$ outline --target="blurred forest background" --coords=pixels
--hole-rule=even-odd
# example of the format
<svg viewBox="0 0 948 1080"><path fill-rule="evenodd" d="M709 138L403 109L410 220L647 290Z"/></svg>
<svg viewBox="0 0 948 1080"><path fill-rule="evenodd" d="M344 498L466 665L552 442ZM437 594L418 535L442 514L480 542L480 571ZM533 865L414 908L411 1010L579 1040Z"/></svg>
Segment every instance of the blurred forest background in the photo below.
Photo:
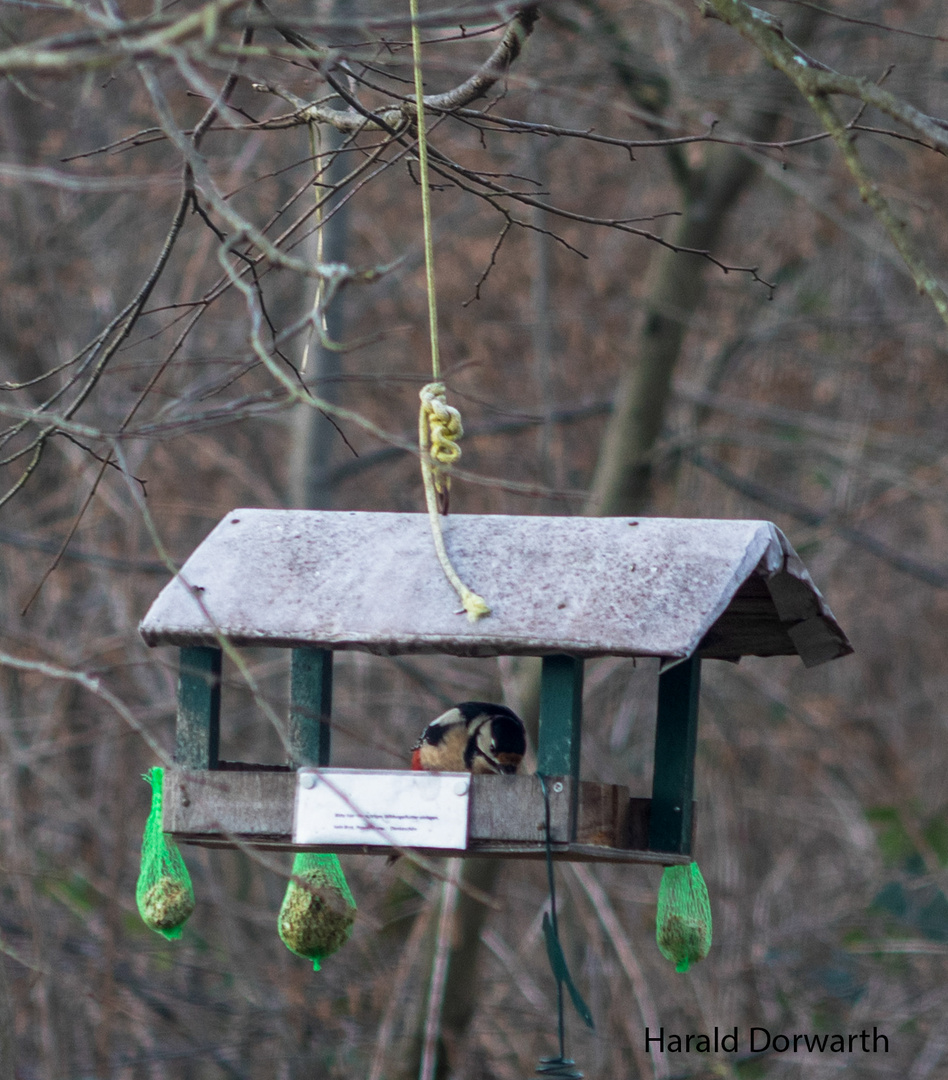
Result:
<svg viewBox="0 0 948 1080"><path fill-rule="evenodd" d="M767 16L736 0L557 0L527 9L507 1L423 5L424 56L428 111L442 359L449 396L467 426L452 512L768 517L786 531L856 647L855 656L809 671L790 659L705 664L698 764L698 852L716 919L712 954L687 975L676 974L654 945L658 868L559 866L561 932L575 976L598 1021L594 1034L569 1017L568 1048L588 1077L948 1077L948 743L944 643L948 634L948 380L944 140L948 110L948 14L937 0L766 0ZM176 653L144 647L136 625L171 572L230 508L246 506L422 511L416 443L418 389L430 378L420 201L411 115L407 7L374 0L149 5L138 0L2 0L0 11L0 404L4 424L0 537L0 1080L415 1078L441 885L406 860L344 859L361 915L350 943L318 973L283 947L275 927L291 859L186 849L199 903L180 943L167 943L141 924L133 896L149 792L140 775L173 749ZM465 901L454 939L439 1078L522 1080L555 1048L555 992L539 925L548 896L543 865L513 862L465 872L497 897L496 910ZM397 662L349 652L336 665L335 764L399 767L424 724L457 699L499 699L533 716L531 664L429 658ZM649 792L655 668L607 658L587 665L584 775ZM889 1054L768 1054L752 1059L645 1052L644 1031L705 1032L717 1027L792 1032L882 1030ZM225 669L222 753L233 760L281 761L280 741L238 672ZM287 655L259 649L248 656L262 695L281 708L287 699ZM790 54L796 85L766 60ZM849 91L807 82L852 75Z"/></svg>

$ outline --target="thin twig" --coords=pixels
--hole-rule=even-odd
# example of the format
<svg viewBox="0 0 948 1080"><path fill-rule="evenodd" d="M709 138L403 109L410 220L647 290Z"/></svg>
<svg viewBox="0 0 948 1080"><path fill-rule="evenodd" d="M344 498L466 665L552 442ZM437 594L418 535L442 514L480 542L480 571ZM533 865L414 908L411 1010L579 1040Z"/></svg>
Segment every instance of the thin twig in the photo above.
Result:
<svg viewBox="0 0 948 1080"><path fill-rule="evenodd" d="M454 917L458 896L457 878L461 868L461 859L453 858L447 862L446 872L447 878L442 887L441 909L438 922L435 954L433 963L424 1033L424 1038L419 1080L434 1080L438 1044L441 1027L441 1018L450 956Z"/></svg>

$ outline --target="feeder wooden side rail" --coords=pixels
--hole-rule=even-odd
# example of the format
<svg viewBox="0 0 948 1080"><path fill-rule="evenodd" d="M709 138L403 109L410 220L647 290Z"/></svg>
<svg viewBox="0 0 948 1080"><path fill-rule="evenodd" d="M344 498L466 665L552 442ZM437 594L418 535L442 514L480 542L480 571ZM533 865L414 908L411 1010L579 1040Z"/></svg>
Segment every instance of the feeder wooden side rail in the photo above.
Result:
<svg viewBox="0 0 948 1080"><path fill-rule="evenodd" d="M163 826L176 842L212 847L253 847L267 850L320 851L360 854L390 854L388 846L294 844L293 837L297 772L243 767L238 771L166 769L163 796ZM554 859L568 861L634 862L666 865L691 862L691 855L649 850L650 798L630 798L627 787L580 780L574 800L574 780L565 776L548 778ZM472 777L467 850L463 852L420 848L421 853L433 855L457 854L497 858L545 858L545 808L539 781L535 776L476 776Z"/></svg>

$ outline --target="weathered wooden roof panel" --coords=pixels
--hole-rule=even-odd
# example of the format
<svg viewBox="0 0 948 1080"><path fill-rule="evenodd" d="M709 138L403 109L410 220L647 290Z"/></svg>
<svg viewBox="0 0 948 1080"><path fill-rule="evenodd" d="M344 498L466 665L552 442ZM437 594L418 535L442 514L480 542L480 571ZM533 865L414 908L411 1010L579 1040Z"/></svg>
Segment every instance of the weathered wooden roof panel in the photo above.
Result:
<svg viewBox="0 0 948 1080"><path fill-rule="evenodd" d="M361 649L380 654L439 652L470 656L558 653L682 658L696 651L708 656L800 654L807 665L850 653L849 642L783 534L769 522L643 518L585 518L454 515L442 519L446 547L461 578L491 605L491 616L469 623L435 556L426 514L237 509L224 518L157 598L140 627L148 644L213 644L218 632L236 644L306 645Z"/></svg>

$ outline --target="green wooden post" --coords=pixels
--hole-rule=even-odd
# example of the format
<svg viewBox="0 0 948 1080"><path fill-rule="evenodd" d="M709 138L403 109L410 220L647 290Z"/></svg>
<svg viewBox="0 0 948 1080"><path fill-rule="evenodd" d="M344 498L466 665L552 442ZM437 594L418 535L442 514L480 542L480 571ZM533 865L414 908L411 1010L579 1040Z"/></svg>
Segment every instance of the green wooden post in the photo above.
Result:
<svg viewBox="0 0 948 1080"><path fill-rule="evenodd" d="M189 769L210 770L218 768L222 656L221 650L213 647L181 647L179 671L175 763Z"/></svg>
<svg viewBox="0 0 948 1080"><path fill-rule="evenodd" d="M658 701L652 797L650 814L649 849L656 851L690 854L691 848L694 766L697 741L700 659L695 655L659 675Z"/></svg>
<svg viewBox="0 0 948 1080"><path fill-rule="evenodd" d="M573 779L570 817L572 840L575 836L579 788L582 712L583 659L557 653L543 657L541 677L537 771L545 776L568 776Z"/></svg>
<svg viewBox="0 0 948 1080"><path fill-rule="evenodd" d="M291 697L288 738L292 762L295 766L309 765L328 766L330 762L333 652L329 650L314 648L293 648L291 663Z"/></svg>

